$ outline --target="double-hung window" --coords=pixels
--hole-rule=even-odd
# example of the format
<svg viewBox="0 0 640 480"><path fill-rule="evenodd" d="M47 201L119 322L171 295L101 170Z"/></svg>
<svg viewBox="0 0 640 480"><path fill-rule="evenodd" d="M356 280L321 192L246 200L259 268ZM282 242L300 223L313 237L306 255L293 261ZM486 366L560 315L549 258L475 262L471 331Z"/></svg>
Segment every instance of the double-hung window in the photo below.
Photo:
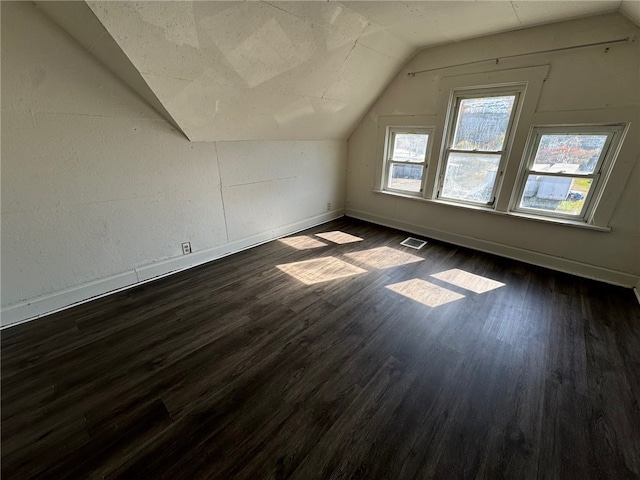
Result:
<svg viewBox="0 0 640 480"><path fill-rule="evenodd" d="M499 177L504 167L506 156L511 144L511 140L515 120L519 111L524 88L516 86L511 88L488 88L473 90L454 91L451 99L438 179L437 197L441 199L471 204L490 205L494 204Z"/></svg>
<svg viewBox="0 0 640 480"><path fill-rule="evenodd" d="M397 127L389 127L387 136L386 157L386 168L384 184L384 189L394 191L418 195L423 191L425 172L433 129L423 128Z"/></svg>
<svg viewBox="0 0 640 480"><path fill-rule="evenodd" d="M549 126L532 128L527 149L525 151L525 163L522 171L513 210L540 215L589 221L597 202L597 198L604 185L604 179L610 170L622 127L615 125L592 125L588 126Z"/></svg>
<svg viewBox="0 0 640 480"><path fill-rule="evenodd" d="M425 202L494 212L498 214L606 231L620 193L607 187L608 182L619 184L630 171L632 163L626 162L613 169L618 154L628 158L637 146L637 139L625 140L633 122L632 112L617 111L536 112L536 106L549 71L549 65L443 77L440 82L438 103L435 114L380 117L378 123L379 132L375 184L376 191L419 199ZM552 120L563 124L551 124Z"/></svg>

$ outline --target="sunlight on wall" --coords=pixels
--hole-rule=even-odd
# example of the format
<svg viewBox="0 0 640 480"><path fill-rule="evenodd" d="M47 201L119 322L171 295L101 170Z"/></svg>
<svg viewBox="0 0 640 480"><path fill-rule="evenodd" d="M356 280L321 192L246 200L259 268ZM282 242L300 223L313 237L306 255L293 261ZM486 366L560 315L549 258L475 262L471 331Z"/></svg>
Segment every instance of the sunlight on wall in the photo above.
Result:
<svg viewBox="0 0 640 480"><path fill-rule="evenodd" d="M322 247L327 246L327 244L308 236L301 236L283 238L279 239L280 242L285 244L298 250L303 250Z"/></svg>
<svg viewBox="0 0 640 480"><path fill-rule="evenodd" d="M487 292L504 286L505 284L482 276L469 273L459 269L453 269L431 275L433 277L479 294Z"/></svg>
<svg viewBox="0 0 640 480"><path fill-rule="evenodd" d="M346 254L346 257L355 260L372 268L381 269L389 268L416 262L422 261L423 258L387 247L380 247L373 249Z"/></svg>
<svg viewBox="0 0 640 480"><path fill-rule="evenodd" d="M347 263L334 257L324 257L316 259L279 265L278 264L277 268L305 284L310 285L318 283L361 274L367 271Z"/></svg>
<svg viewBox="0 0 640 480"><path fill-rule="evenodd" d="M412 279L407 281L394 284L387 286L386 288L415 301L419 302L430 307L436 307L464 298L465 296L454 292L426 281L419 279Z"/></svg>
<svg viewBox="0 0 640 480"><path fill-rule="evenodd" d="M326 240L339 244L343 244L361 241L364 239L341 231L330 231L332 232L319 233L315 235Z"/></svg>

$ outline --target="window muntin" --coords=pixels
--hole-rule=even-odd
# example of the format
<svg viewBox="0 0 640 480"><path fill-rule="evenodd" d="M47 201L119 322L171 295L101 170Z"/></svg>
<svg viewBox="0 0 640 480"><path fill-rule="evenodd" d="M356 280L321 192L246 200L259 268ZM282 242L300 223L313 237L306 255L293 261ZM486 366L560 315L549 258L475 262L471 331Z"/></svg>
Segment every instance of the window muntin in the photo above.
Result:
<svg viewBox="0 0 640 480"><path fill-rule="evenodd" d="M532 130L530 145L525 154L526 164L521 176L515 210L546 216L587 220L595 206L593 200L595 195L602 187L601 176L612 161L612 142L620 131L620 127L594 126L564 126L560 127L537 127Z"/></svg>
<svg viewBox="0 0 640 480"><path fill-rule="evenodd" d="M424 128L390 127L388 131L387 142L386 168L384 189L419 195L422 192L432 131Z"/></svg>
<svg viewBox="0 0 640 480"><path fill-rule="evenodd" d="M473 204L490 205L494 203L498 177L505 160L505 156L521 94L521 89L510 90L490 88L474 92L458 93L453 95L448 132L443 153L437 194L438 198Z"/></svg>

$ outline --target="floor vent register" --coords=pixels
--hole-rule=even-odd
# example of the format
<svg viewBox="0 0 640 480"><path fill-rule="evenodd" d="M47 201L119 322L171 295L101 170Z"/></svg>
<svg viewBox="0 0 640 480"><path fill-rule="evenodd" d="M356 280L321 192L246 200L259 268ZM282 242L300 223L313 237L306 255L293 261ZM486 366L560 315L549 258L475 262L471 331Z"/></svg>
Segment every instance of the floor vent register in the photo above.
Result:
<svg viewBox="0 0 640 480"><path fill-rule="evenodd" d="M411 237L407 237L403 242L402 240L401 245L409 247L418 250L422 248L428 242L415 238Z"/></svg>

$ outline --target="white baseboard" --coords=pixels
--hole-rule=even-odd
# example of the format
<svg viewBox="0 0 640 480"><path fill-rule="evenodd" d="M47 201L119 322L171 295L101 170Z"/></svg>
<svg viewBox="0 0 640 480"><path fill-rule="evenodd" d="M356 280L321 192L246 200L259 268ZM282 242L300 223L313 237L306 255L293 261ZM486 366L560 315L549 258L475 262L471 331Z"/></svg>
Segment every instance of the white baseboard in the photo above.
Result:
<svg viewBox="0 0 640 480"><path fill-rule="evenodd" d="M37 318L49 313L53 313L66 307L82 303L89 299L97 297L109 292L121 290L137 283L136 272L132 270L72 287L67 289L38 297L32 300L16 304L3 308L0 317L0 324L1 328Z"/></svg>
<svg viewBox="0 0 640 480"><path fill-rule="evenodd" d="M260 234L206 250L196 251L191 254L173 258L132 269L128 271L42 296L23 302L8 306L2 309L0 317L0 328L4 328L36 319L94 299L133 287L143 283L212 261L299 231L319 225L344 216L344 209L338 209L318 215L302 221L276 228Z"/></svg>
<svg viewBox="0 0 640 480"><path fill-rule="evenodd" d="M567 273L624 287L636 287L636 295L640 285L640 277L630 274L554 256L485 240L406 223L359 210L347 209L345 214L350 217L397 229L480 251Z"/></svg>
<svg viewBox="0 0 640 480"><path fill-rule="evenodd" d="M636 285L633 289L637 299L640 305L640 281L639 279Z"/></svg>

